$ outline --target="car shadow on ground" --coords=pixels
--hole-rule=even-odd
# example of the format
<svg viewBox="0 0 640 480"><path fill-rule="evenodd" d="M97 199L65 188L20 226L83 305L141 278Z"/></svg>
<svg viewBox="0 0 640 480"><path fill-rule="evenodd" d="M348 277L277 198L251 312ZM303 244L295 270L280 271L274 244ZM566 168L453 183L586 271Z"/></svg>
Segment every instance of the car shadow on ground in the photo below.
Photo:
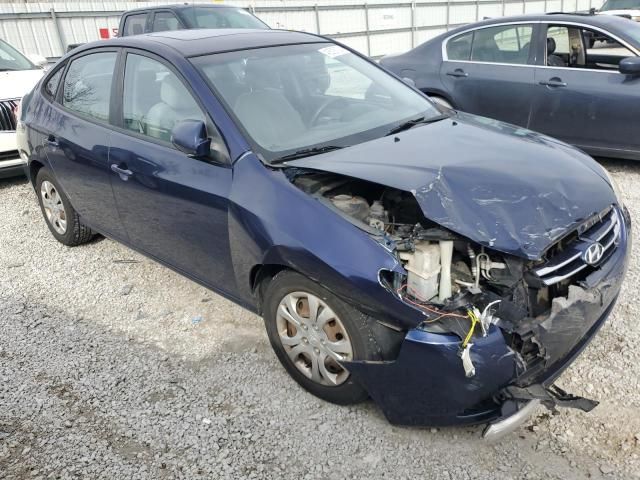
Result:
<svg viewBox="0 0 640 480"><path fill-rule="evenodd" d="M26 186L29 184L28 179L24 176L18 176L16 177L4 178L0 178L0 190L2 190L16 186L22 184Z"/></svg>

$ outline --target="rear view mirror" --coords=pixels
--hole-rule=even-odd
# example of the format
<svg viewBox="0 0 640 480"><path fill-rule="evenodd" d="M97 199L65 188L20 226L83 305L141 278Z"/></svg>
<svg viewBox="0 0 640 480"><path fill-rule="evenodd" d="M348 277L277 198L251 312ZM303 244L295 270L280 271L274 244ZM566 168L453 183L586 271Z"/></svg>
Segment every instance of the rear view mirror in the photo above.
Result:
<svg viewBox="0 0 640 480"><path fill-rule="evenodd" d="M619 65L619 69L620 73L630 75L640 75L640 57L628 57L620 61Z"/></svg>
<svg viewBox="0 0 640 480"><path fill-rule="evenodd" d="M176 124L171 133L171 142L177 149L186 154L197 158L206 157L210 154L211 140L207 136L206 127L204 121L194 120L185 120Z"/></svg>

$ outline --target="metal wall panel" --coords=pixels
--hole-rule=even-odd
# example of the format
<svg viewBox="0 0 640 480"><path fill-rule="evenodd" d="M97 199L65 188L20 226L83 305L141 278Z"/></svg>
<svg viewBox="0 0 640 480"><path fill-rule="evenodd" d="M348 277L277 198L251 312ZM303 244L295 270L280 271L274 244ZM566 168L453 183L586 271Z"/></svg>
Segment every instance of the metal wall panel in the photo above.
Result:
<svg viewBox="0 0 640 480"><path fill-rule="evenodd" d="M593 6L600 6L601 0L409 0L370 0L367 5L361 0L286 0L225 0L225 4L248 8L272 27L305 31L334 36L357 50L375 57L409 49L448 29L484 18L548 11L586 11ZM0 37L27 53L37 53L50 58L62 55L69 44L82 43L98 40L100 28L107 28L111 34L117 27L121 12L132 8L173 3L177 0L161 0L141 2L103 0L29 3L0 3Z"/></svg>

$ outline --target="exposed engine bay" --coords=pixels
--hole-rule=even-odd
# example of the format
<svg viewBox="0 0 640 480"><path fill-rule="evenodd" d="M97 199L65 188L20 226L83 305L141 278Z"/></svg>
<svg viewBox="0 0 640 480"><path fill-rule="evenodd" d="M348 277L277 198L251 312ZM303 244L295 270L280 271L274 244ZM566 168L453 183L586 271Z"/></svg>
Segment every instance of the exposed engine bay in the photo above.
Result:
<svg viewBox="0 0 640 480"><path fill-rule="evenodd" d="M544 323L552 319L561 304L584 300L581 283L594 268L588 265L580 266L580 272L563 277L557 273L551 280L535 273L549 270L548 264L563 255L575 238L570 236L553 245L543 259L536 261L505 254L477 244L427 219L412 193L340 175L301 169L290 169L287 174L297 187L327 205L355 225L368 233L388 250L404 268L404 274L382 270L379 282L401 301L420 311L425 317L419 328L436 333L453 333L461 339L459 354L466 378L474 378L476 371L471 354L475 339L486 336L491 325L499 327L509 348L516 357L521 375L521 385L525 386L541 371L567 353L552 340L544 339ZM611 236L616 234L612 224ZM603 212L601 220L609 213Z"/></svg>

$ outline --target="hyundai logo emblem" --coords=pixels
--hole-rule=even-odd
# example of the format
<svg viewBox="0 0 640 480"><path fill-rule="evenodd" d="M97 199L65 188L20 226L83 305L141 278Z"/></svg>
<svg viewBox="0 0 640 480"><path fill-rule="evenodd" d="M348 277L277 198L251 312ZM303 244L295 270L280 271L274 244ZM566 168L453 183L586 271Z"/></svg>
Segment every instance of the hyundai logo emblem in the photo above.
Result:
<svg viewBox="0 0 640 480"><path fill-rule="evenodd" d="M604 254L604 248L602 244L598 242L594 242L587 248L582 257L584 262L589 265L594 265L598 263L602 258Z"/></svg>

